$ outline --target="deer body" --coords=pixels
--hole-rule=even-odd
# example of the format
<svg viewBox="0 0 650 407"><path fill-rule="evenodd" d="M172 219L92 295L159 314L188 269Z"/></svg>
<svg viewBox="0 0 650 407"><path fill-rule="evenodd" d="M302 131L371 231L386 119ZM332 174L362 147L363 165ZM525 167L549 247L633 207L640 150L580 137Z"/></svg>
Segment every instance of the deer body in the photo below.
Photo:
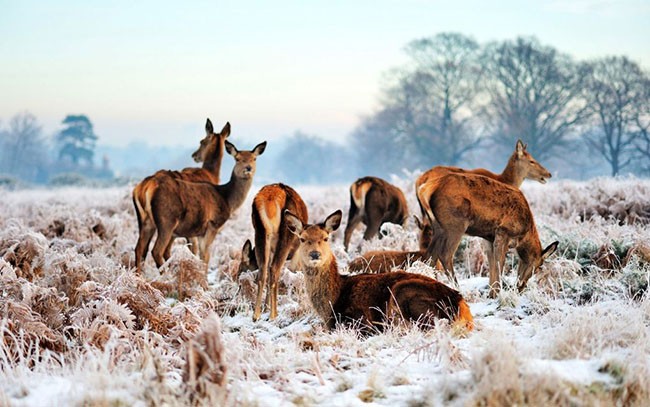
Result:
<svg viewBox="0 0 650 407"><path fill-rule="evenodd" d="M518 270L519 290L523 290L534 269L542 264L545 258L554 252L557 246L557 241L542 250L532 213L524 196L518 189L488 177L466 173L450 173L440 178L429 200L429 207L432 213L434 236L428 250L432 260L439 259L454 281L456 280L453 268L453 257L464 234L481 237L492 243L492 249L489 254L490 295L494 296L498 290L501 271L503 267L506 253L511 242L515 244L520 261Z"/></svg>
<svg viewBox="0 0 650 407"><path fill-rule="evenodd" d="M161 177L155 185L147 190L145 204L143 209L153 221L155 228L141 228L135 251L136 255L136 263L139 271L154 231L158 234L152 253L157 266L160 267L169 257L168 248L173 237L198 238L201 257L207 266L209 259L209 248L218 232L234 211L241 206L252 184L256 157L264 152L266 142L260 144L251 151L239 151L230 143L226 141L226 151L235 157L236 163L228 183L221 185L215 185L205 182L190 182L172 177Z"/></svg>
<svg viewBox="0 0 650 407"><path fill-rule="evenodd" d="M298 193L293 188L280 183L264 186L253 199L252 212L252 221L255 232L255 256L259 271L257 281L258 288L255 305L253 319L259 320L262 310L262 299L265 287L267 289L266 298L266 304L270 311L270 320L277 317L278 282L282 268L288 258L292 258L298 245L298 238L287 229L282 214L286 209L296 214L301 220L306 222L308 218L307 207Z"/></svg>
<svg viewBox="0 0 650 407"><path fill-rule="evenodd" d="M378 233L382 224L388 222L403 225L408 217L408 207L403 192L397 187L377 177L363 177L354 182L350 188L350 208L347 225L344 234L344 244L346 251L349 246L350 239L355 228L361 223L366 225L364 240L370 240Z"/></svg>
<svg viewBox="0 0 650 407"><path fill-rule="evenodd" d="M225 139L230 135L230 125L228 121L219 134L214 133L212 122L207 118L205 129L206 135L199 147L192 155L193 159L197 162L203 162L202 168L186 168L181 171L175 171L161 170L152 175L147 177L135 186L132 194L139 230L150 230L155 228L155 222L146 208L153 192L161 182L168 178L194 182L208 182L215 185L219 185L221 164L223 156ZM198 254L198 239L192 239L191 248L194 254ZM168 258L171 249L172 240L165 250ZM136 260L139 269L139 264Z"/></svg>
<svg viewBox="0 0 650 407"><path fill-rule="evenodd" d="M425 221L432 215L429 205L429 200L441 178L450 173L473 174L485 176L503 183L519 188L525 179L535 180L543 184L552 176L550 172L535 160L530 153L526 152L526 147L520 139L516 144L515 149L502 173L497 174L482 168L468 170L457 167L445 166L437 166L432 168L417 178L415 186L416 188L416 195L422 211L422 215Z"/></svg>
<svg viewBox="0 0 650 407"><path fill-rule="evenodd" d="M416 321L428 317L445 318L461 322L469 329L473 329L473 320L469 308L459 292L437 281L422 275L403 272L380 274L364 274L345 276L339 274L336 261L331 251L328 239L330 234L339 227L342 215L340 210L330 215L322 224L306 225L294 215L287 211L285 217L290 230L300 237L300 245L296 253L300 258L304 270L308 295L315 310L330 329L337 323L349 324L360 322L364 329L371 328L381 330L388 316L400 316L406 320Z"/></svg>
<svg viewBox="0 0 650 407"><path fill-rule="evenodd" d="M414 215L417 225L420 230L419 245L419 250L415 251L373 251L367 252L351 261L348 265L349 272L361 272L383 273L388 272L394 269L403 269L413 262L418 261L427 262L430 258L427 252L427 248L430 243L432 235L431 227L428 222L423 222Z"/></svg>

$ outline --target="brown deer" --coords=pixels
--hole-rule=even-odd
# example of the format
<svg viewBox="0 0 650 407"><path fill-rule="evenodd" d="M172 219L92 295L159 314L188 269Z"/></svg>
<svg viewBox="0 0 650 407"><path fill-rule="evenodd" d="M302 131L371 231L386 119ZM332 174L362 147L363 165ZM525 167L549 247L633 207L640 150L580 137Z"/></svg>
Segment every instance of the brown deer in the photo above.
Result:
<svg viewBox="0 0 650 407"><path fill-rule="evenodd" d="M361 223L367 225L363 236L364 240L370 240L378 233L382 224L388 222L403 225L408 217L408 207L403 192L397 187L380 178L367 176L357 180L350 186L350 207L347 225L344 234L344 248L348 250L350 239L355 228Z"/></svg>
<svg viewBox="0 0 650 407"><path fill-rule="evenodd" d="M224 150L224 143L232 130L228 121L219 134L214 133L213 125L208 117L205 127L206 135L201 141L199 148L191 155L195 162L203 162L202 168L186 168L180 171L173 171L161 170L143 180L135 186L132 196L138 221L139 230L155 228L154 221L144 209L146 205L146 192L155 189L162 178L169 177L194 182L208 182L218 186L220 179L221 164ZM197 238L192 238L190 246L194 255L198 254L198 242ZM172 240L165 251L168 258L171 250Z"/></svg>
<svg viewBox="0 0 650 407"><path fill-rule="evenodd" d="M270 312L270 319L275 319L277 315L278 282L282 268L287 259L290 258L294 261L290 269L296 269L294 254L299 243L297 238L288 230L282 215L284 210L289 210L294 213L303 221L307 222L308 216L307 208L301 197L292 187L279 183L264 186L254 198L252 206L252 221L255 232L255 262L259 268L257 279L257 292L253 318L256 322L260 318L262 310L262 296L266 287L266 304ZM252 259L248 261L250 267L253 263Z"/></svg>
<svg viewBox="0 0 650 407"><path fill-rule="evenodd" d="M553 175L534 159L531 154L526 151L527 146L519 139L516 144L515 149L502 173L496 174L482 168L467 170L458 167L442 166L437 166L432 168L417 178L415 185L417 198L422 212L423 220L427 222L428 214L430 217L430 209L428 206L429 199L433 191L436 187L436 180L450 173L471 173L485 176L515 187L519 188L525 179L535 180L543 184Z"/></svg>
<svg viewBox="0 0 650 407"><path fill-rule="evenodd" d="M420 231L419 242L419 250L415 251L373 251L367 252L361 256L354 259L348 265L348 271L353 272L366 272L381 273L388 272L394 269L402 269L416 261L428 261L429 257L427 253L427 249L430 243L432 235L430 223L421 221L417 216L413 216Z"/></svg>
<svg viewBox="0 0 650 407"><path fill-rule="evenodd" d="M518 289L522 292L534 270L542 265L545 259L555 251L558 245L557 241L542 249L535 223L527 201L519 189L485 176L466 173L450 173L438 179L428 203L432 213L433 229L434 234L428 251L433 262L438 258L453 280L457 283L453 267L453 257L464 234L481 237L492 243L492 249L489 253L489 272L490 296L495 297L500 287L500 277L504 264L506 253L512 241L519 256L518 281Z"/></svg>
<svg viewBox="0 0 650 407"><path fill-rule="evenodd" d="M234 211L240 207L251 187L256 165L256 158L263 153L266 147L266 142L260 143L252 151L239 151L231 142L225 141L225 150L236 159L229 183L217 185L204 182L189 182L173 177L161 177L155 185L145 191L145 202L141 209L154 221L154 228L139 219L139 236L135 250L137 271L141 273L141 267L153 234L157 231L158 235L152 250L154 260L159 268L169 257L168 247L173 237L198 238L202 260L208 265L210 255L209 248L216 235Z"/></svg>
<svg viewBox="0 0 650 407"><path fill-rule="evenodd" d="M361 323L363 329L370 332L374 329L380 331L391 316L398 316L407 321L425 320L434 317L458 321L468 329L473 329L473 319L468 306L459 292L431 278L421 275L403 272L397 272L381 274L360 274L348 276L339 274L336 260L330 248L329 235L340 226L342 212L338 210L326 218L323 223L308 225L289 211L285 211L284 217L289 230L300 238L300 244L296 254L299 258L305 274L307 293L316 312L323 320L328 328L333 328L336 323L345 324Z"/></svg>

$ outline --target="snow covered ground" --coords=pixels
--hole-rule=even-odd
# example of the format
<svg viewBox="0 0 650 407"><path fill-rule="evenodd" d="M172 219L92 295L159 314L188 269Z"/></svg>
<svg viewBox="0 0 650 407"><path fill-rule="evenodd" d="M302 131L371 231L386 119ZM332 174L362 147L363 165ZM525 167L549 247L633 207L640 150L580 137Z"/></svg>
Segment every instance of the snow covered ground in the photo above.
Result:
<svg viewBox="0 0 650 407"><path fill-rule="evenodd" d="M0 191L0 405L31 406L62 405L185 405L190 404L282 406L287 405L545 405L650 405L650 294L646 294L650 275L650 181L631 179L599 179L584 183L555 181L547 185L526 183L523 189L533 209L543 245L559 239L559 250L520 295L508 288L496 299L487 299L487 278L479 275L486 262L478 240L470 237L463 242L456 259L461 289L475 317L476 330L465 336L443 322L429 331L397 325L382 334L362 338L353 328L325 332L305 299L303 275L284 270L278 320L251 321L254 276L248 273L236 278L239 253L245 240L253 237L249 208L256 187L213 244L207 291L200 286L201 264L179 240L161 276L149 256L142 279L133 273L133 252L137 231L129 188ZM319 221L336 209L348 210L348 186L296 187L308 205L311 220ZM358 230L350 246L357 251L417 248L417 229L411 220L407 228L386 224L384 238L364 243ZM193 384L188 368L189 343L205 344L213 339L222 346L203 368L225 375L224 384ZM342 267L359 253L346 254L342 246L343 225L332 239L333 250ZM411 211L417 214L411 179L393 179L407 194ZM447 281L430 267L418 262L408 269ZM206 322L215 313L220 316L221 332ZM183 275L185 300L179 301L178 276ZM514 273L508 274L505 285L514 286Z"/></svg>

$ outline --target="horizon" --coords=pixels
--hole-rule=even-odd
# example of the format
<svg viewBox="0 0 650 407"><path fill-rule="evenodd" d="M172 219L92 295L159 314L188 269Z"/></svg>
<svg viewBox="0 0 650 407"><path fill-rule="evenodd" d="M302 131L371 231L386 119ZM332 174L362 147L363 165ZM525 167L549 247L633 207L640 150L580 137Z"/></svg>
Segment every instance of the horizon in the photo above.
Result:
<svg viewBox="0 0 650 407"><path fill-rule="evenodd" d="M465 33L481 43L531 35L579 60L624 54L647 69L650 64L650 51L644 43L650 36L650 4L639 0L613 1L584 0L566 4L560 1L527 3L524 9L516 0L501 1L498 8L473 0L450 4L436 1L324 2L303 3L286 0L270 4L251 2L201 2L201 7L187 8L151 2L119 2L97 7L77 0L53 4L0 1L3 11L0 20L0 53L5 61L0 68L0 86L4 96L0 101L0 119L4 126L13 114L28 110L37 117L47 137L56 132L66 114L86 114L93 123L101 145L117 147L140 141L163 146L194 146L202 136L206 116L217 126L230 120L234 136L248 141L285 139L297 131L344 143L363 117L372 113L378 105L384 75L404 61L403 47L412 40L450 31Z"/></svg>

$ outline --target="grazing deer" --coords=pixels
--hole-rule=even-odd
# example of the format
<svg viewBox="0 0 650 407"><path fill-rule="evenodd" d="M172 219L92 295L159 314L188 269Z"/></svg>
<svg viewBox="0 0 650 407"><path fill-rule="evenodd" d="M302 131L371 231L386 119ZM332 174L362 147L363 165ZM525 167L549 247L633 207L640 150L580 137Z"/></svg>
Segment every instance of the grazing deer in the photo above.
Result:
<svg viewBox="0 0 650 407"><path fill-rule="evenodd" d="M403 192L397 187L379 178L370 176L358 179L350 186L350 207L347 225L344 234L344 246L347 252L352 233L359 223L365 224L366 228L363 239L370 240L377 234L382 224L388 222L403 225L408 217L408 207Z"/></svg>
<svg viewBox="0 0 650 407"><path fill-rule="evenodd" d="M373 328L380 330L391 316L399 316L406 320L416 321L432 317L445 318L459 322L469 329L473 329L473 319L468 306L459 292L431 278L421 275L403 272L397 272L381 274L360 274L348 276L339 274L336 260L330 249L329 235L340 226L342 212L338 210L326 218L323 223L308 225L289 211L284 211L284 217L289 230L300 238L300 244L296 254L300 259L305 274L307 293L316 312L323 320L328 328L333 328L336 323L352 324L356 321L361 323L364 329Z"/></svg>
<svg viewBox="0 0 650 407"><path fill-rule="evenodd" d="M173 177L161 177L156 184L145 192L145 203L137 212L144 211L153 221L155 228L139 220L140 231L135 250L137 271L139 272L153 234L157 231L158 235L152 250L152 254L158 268L169 258L168 246L173 237L198 238L202 260L208 265L210 255L209 248L216 235L234 211L240 207L251 187L256 165L256 158L263 153L266 147L266 142L260 143L252 151L239 151L231 142L225 141L225 150L236 159L229 183L217 185L204 182L189 182Z"/></svg>
<svg viewBox="0 0 650 407"><path fill-rule="evenodd" d="M138 221L139 230L155 228L154 221L145 209L148 191L155 189L162 178L169 177L194 182L208 182L218 186L220 179L221 164L224 150L224 143L232 130L228 121L219 134L214 133L213 125L208 117L205 127L206 135L201 141L199 148L191 155L195 162L203 162L202 168L186 168L181 171L173 171L161 170L143 180L135 186L132 196ZM197 238L192 238L190 246L194 254L198 255L198 242ZM166 255L168 259L173 240L165 250Z"/></svg>
<svg viewBox="0 0 650 407"><path fill-rule="evenodd" d="M288 210L296 214L302 221L306 222L308 218L307 207L295 189L280 183L265 186L258 192L253 201L252 208L252 221L255 232L255 261L259 268L257 283L258 288L253 317L255 321L260 318L262 310L262 300L264 291L266 287L266 304L270 312L270 319L275 319L277 315L278 282L282 268L287 259L291 257L294 262L290 268L295 269L296 267L294 254L299 243L297 238L288 230L282 215L284 210ZM252 259L249 259L249 266L253 264ZM249 251L247 256L251 257Z"/></svg>
<svg viewBox="0 0 650 407"><path fill-rule="evenodd" d="M348 265L348 271L353 272L366 272L381 273L388 272L394 269L402 269L416 261L429 261L427 250L430 243L432 235L430 223L421 221L417 216L413 216L420 231L419 244L419 251L371 251L351 261Z"/></svg>
<svg viewBox="0 0 650 407"><path fill-rule="evenodd" d="M519 188L525 179L535 180L543 184L553 175L534 159L531 154L526 151L527 146L519 139L516 144L515 149L502 173L496 174L482 168L467 170L458 167L442 166L437 166L432 168L417 178L415 186L416 190L416 195L422 212L423 220L427 222L427 215L430 215L430 209L428 206L429 199L433 191L436 187L436 180L450 173L468 173L482 175L512 186Z"/></svg>
<svg viewBox="0 0 650 407"><path fill-rule="evenodd" d="M556 251L557 241L542 249L535 223L527 201L519 189L485 176L466 173L450 173L438 179L428 203L432 213L433 228L434 234L428 251L432 261L439 259L453 280L457 283L453 267L453 257L464 234L481 237L492 243L492 249L489 254L489 270L490 296L494 297L500 288L500 276L510 242L514 243L520 260L518 269L519 291L524 289L535 268L540 267L546 258Z"/></svg>

